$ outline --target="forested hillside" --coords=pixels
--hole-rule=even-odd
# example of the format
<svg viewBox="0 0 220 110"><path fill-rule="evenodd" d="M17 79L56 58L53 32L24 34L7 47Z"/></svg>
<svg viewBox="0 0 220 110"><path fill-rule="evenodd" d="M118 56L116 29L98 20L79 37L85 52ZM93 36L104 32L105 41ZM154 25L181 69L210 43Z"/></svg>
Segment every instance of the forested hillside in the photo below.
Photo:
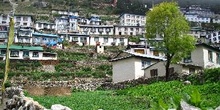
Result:
<svg viewBox="0 0 220 110"><path fill-rule="evenodd" d="M173 1L171 0L116 0L118 1L116 7L113 6L113 4L114 0L14 0L18 5L16 12L17 13L21 14L25 14L26 13L35 15L38 14L50 14L51 10L54 9L65 10L76 11L80 11L80 14L85 16L89 14L110 15L115 14L128 13L141 14L145 14L146 11L154 5L155 5L163 1ZM203 6L201 7L209 8L216 13L219 13L219 9L220 1L218 0L176 0L179 4L182 7L186 7L194 4L199 5ZM10 3L6 2L9 0L0 0L0 5L1 5L0 9L0 13L8 13L11 9Z"/></svg>

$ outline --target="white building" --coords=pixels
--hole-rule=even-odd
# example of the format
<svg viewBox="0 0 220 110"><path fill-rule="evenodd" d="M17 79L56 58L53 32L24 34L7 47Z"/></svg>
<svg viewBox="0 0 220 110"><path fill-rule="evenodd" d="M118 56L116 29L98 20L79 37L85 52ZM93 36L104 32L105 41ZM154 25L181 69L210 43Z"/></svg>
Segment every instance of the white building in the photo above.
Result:
<svg viewBox="0 0 220 110"><path fill-rule="evenodd" d="M147 67L162 60L166 60L164 58L156 56L149 55L145 55L136 53L132 53L122 52L115 58L111 60L113 67L113 81L114 83L121 82L129 80L137 79L144 76L144 72L143 68Z"/></svg>
<svg viewBox="0 0 220 110"><path fill-rule="evenodd" d="M211 23L211 17L206 16L202 15L194 14L185 14L186 19L191 22L195 22L204 23Z"/></svg>
<svg viewBox="0 0 220 110"><path fill-rule="evenodd" d="M67 17L59 17L61 18L56 18L55 23L55 31L58 33L67 33L68 31L69 22L69 18Z"/></svg>
<svg viewBox="0 0 220 110"><path fill-rule="evenodd" d="M79 32L81 33L88 34L91 35L89 34L96 35L114 35L114 26L112 25L79 25Z"/></svg>
<svg viewBox="0 0 220 110"><path fill-rule="evenodd" d="M44 21L36 21L35 24L35 29L38 30L50 30L54 31L55 29L55 23L52 23Z"/></svg>
<svg viewBox="0 0 220 110"><path fill-rule="evenodd" d="M182 8L181 10L184 15L188 21L195 22L206 23L210 23L211 21L211 19L214 15L214 11L213 13L210 9L206 9L202 8L198 5L193 5L191 6L186 8Z"/></svg>
<svg viewBox="0 0 220 110"><path fill-rule="evenodd" d="M100 16L96 15L91 15L91 17L89 19L89 24L94 25L101 25L101 20Z"/></svg>
<svg viewBox="0 0 220 110"><path fill-rule="evenodd" d="M33 26L33 19L31 15L15 15L14 18L15 26L26 26L30 27ZM0 14L0 24L2 24L9 25L10 19L8 15L6 15L2 14L1 16Z"/></svg>
<svg viewBox="0 0 220 110"><path fill-rule="evenodd" d="M36 33L32 33L32 38L31 42L32 40L31 44L36 45L40 45L55 46L58 42L58 35L54 34L49 34L34 32Z"/></svg>
<svg viewBox="0 0 220 110"><path fill-rule="evenodd" d="M131 36L142 35L140 36L144 35L145 31L145 27L143 26L128 26L116 25L114 26L115 32L114 34L117 35L126 35Z"/></svg>
<svg viewBox="0 0 220 110"><path fill-rule="evenodd" d="M53 9L52 12L52 14L64 15L69 16L69 15L72 16L79 16L79 12L77 11L74 12L66 10L57 10Z"/></svg>
<svg viewBox="0 0 220 110"><path fill-rule="evenodd" d="M3 44L7 42L8 34L8 25L0 25L0 43Z"/></svg>
<svg viewBox="0 0 220 110"><path fill-rule="evenodd" d="M9 58L10 59L26 60L24 59L32 60L57 60L57 53L44 52L43 47L29 46L23 46L11 45L9 49L10 50L9 54L10 55ZM5 60L6 50L6 45L0 45L0 58L4 60Z"/></svg>
<svg viewBox="0 0 220 110"><path fill-rule="evenodd" d="M34 31L35 30L31 27L21 27L17 29L17 34L16 34L14 39L14 43L19 43L32 44L32 34Z"/></svg>
<svg viewBox="0 0 220 110"><path fill-rule="evenodd" d="M124 13L126 14L122 14L119 18L120 22L120 25L129 26L145 26L146 22L146 18L145 15L140 15L132 14Z"/></svg>
<svg viewBox="0 0 220 110"><path fill-rule="evenodd" d="M212 22L215 23L220 23L220 15L215 15L214 17L213 15Z"/></svg>
<svg viewBox="0 0 220 110"><path fill-rule="evenodd" d="M211 43L214 43L219 44L220 42L220 31L217 31L210 33L206 35L206 38L209 39Z"/></svg>
<svg viewBox="0 0 220 110"><path fill-rule="evenodd" d="M193 51L191 53L187 58L183 59L183 63L191 64L195 65L200 66L203 68L215 68L220 67L220 50L218 49L203 43L196 45L196 49Z"/></svg>

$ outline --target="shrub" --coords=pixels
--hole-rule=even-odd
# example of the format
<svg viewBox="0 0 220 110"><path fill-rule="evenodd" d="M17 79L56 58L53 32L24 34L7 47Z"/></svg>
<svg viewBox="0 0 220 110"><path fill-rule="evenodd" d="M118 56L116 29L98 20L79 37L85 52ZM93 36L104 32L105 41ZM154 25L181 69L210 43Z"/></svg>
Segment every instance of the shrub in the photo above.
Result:
<svg viewBox="0 0 220 110"><path fill-rule="evenodd" d="M214 68L212 69L206 69L204 72L203 77L206 83L215 82L219 82L220 80L220 68Z"/></svg>

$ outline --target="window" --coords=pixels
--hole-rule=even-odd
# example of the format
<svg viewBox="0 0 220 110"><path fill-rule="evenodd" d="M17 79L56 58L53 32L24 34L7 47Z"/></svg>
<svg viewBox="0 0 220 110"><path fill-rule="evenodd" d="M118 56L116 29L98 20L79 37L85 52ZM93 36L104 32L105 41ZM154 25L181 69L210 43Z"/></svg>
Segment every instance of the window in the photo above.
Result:
<svg viewBox="0 0 220 110"><path fill-rule="evenodd" d="M27 26L27 23L23 23L24 26Z"/></svg>
<svg viewBox="0 0 220 110"><path fill-rule="evenodd" d="M142 60L141 63L142 63L142 67L145 67L151 65L151 61L149 60Z"/></svg>
<svg viewBox="0 0 220 110"><path fill-rule="evenodd" d="M4 14L2 20L7 20L7 16L5 15Z"/></svg>
<svg viewBox="0 0 220 110"><path fill-rule="evenodd" d="M219 64L220 64L220 54L218 53L216 53L216 63Z"/></svg>
<svg viewBox="0 0 220 110"><path fill-rule="evenodd" d="M108 38L106 37L104 37L104 42L107 43L108 43Z"/></svg>
<svg viewBox="0 0 220 110"><path fill-rule="evenodd" d="M124 38L120 38L120 42L124 42Z"/></svg>
<svg viewBox="0 0 220 110"><path fill-rule="evenodd" d="M6 21L2 21L2 24L6 24Z"/></svg>
<svg viewBox="0 0 220 110"><path fill-rule="evenodd" d="M29 51L23 51L23 57L29 57Z"/></svg>
<svg viewBox="0 0 220 110"><path fill-rule="evenodd" d="M159 52L155 50L154 52L153 50L153 55L155 56L159 56Z"/></svg>
<svg viewBox="0 0 220 110"><path fill-rule="evenodd" d="M23 17L23 21L28 21L28 17Z"/></svg>
<svg viewBox="0 0 220 110"><path fill-rule="evenodd" d="M209 49L208 54L208 60L211 62L213 62L212 50L211 52Z"/></svg>
<svg viewBox="0 0 220 110"><path fill-rule="evenodd" d="M157 77L158 75L158 70L157 69L154 69L150 70L150 73L151 77Z"/></svg>
<svg viewBox="0 0 220 110"><path fill-rule="evenodd" d="M188 56L183 59L183 62L186 63L191 63L192 62L191 55L190 53Z"/></svg>
<svg viewBox="0 0 220 110"><path fill-rule="evenodd" d="M39 52L33 52L33 56L31 57L39 57Z"/></svg>
<svg viewBox="0 0 220 110"><path fill-rule="evenodd" d="M121 32L119 32L119 35L121 35Z"/></svg>
<svg viewBox="0 0 220 110"><path fill-rule="evenodd" d="M1 51L0 55L5 55L6 54L6 50L1 50L0 53Z"/></svg>
<svg viewBox="0 0 220 110"><path fill-rule="evenodd" d="M195 73L195 68L189 68L189 72L190 74Z"/></svg>
<svg viewBox="0 0 220 110"><path fill-rule="evenodd" d="M133 34L131 31L130 33L131 37Z"/></svg>
<svg viewBox="0 0 220 110"><path fill-rule="evenodd" d="M20 22L16 22L16 25L20 25Z"/></svg>
<svg viewBox="0 0 220 110"><path fill-rule="evenodd" d="M117 38L113 38L113 42L117 42Z"/></svg>
<svg viewBox="0 0 220 110"><path fill-rule="evenodd" d="M97 37L95 37L94 40L95 42L99 42L99 38Z"/></svg>
<svg viewBox="0 0 220 110"><path fill-rule="evenodd" d="M168 70L170 74L174 74L174 68L172 67L170 68L168 69L170 70Z"/></svg>
<svg viewBox="0 0 220 110"><path fill-rule="evenodd" d="M21 17L16 17L16 21L21 21Z"/></svg>
<svg viewBox="0 0 220 110"><path fill-rule="evenodd" d="M72 41L78 41L78 37L73 37Z"/></svg>
<svg viewBox="0 0 220 110"><path fill-rule="evenodd" d="M19 57L19 51L12 50L10 53L10 57Z"/></svg>

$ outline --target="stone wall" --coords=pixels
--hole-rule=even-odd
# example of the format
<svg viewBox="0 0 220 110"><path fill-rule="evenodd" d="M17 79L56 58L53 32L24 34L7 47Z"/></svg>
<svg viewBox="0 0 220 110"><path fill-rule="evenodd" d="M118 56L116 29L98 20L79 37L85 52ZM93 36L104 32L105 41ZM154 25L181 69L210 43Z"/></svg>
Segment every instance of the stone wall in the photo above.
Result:
<svg viewBox="0 0 220 110"><path fill-rule="evenodd" d="M22 89L18 87L9 87L11 88L6 88L6 98L8 99L4 104L4 110L45 110L45 108L39 104L39 103L35 101L31 98L27 97L25 97Z"/></svg>
<svg viewBox="0 0 220 110"><path fill-rule="evenodd" d="M23 90L19 87L8 87L10 88L6 88L6 99L9 99L2 105L4 105L3 109L6 110L49 110L49 109L47 109L41 105L37 102L32 99L32 98L24 96ZM59 104L56 104L51 106L50 110L72 110L70 108Z"/></svg>

